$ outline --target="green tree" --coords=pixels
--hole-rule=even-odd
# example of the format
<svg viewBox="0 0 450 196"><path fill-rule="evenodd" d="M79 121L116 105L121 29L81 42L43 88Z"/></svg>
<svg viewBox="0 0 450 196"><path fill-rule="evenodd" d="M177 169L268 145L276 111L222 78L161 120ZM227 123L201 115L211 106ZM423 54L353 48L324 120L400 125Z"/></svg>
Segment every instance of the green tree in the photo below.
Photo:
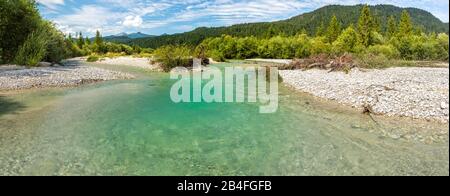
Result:
<svg viewBox="0 0 450 196"><path fill-rule="evenodd" d="M325 34L325 26L323 22L321 22L320 26L317 27L315 36L317 37L322 36L326 35Z"/></svg>
<svg viewBox="0 0 450 196"><path fill-rule="evenodd" d="M357 33L352 24L349 27L345 29L342 33L333 44L333 48L335 52L339 53L350 52L357 52L354 50L358 47L356 47L358 44Z"/></svg>
<svg viewBox="0 0 450 196"><path fill-rule="evenodd" d="M38 28L38 29L33 32L29 34L28 38L25 41L19 48L17 53L15 56L14 63L20 65L32 66L36 66L39 62L43 60L47 52L46 50L48 43L48 42L45 29L41 27Z"/></svg>
<svg viewBox="0 0 450 196"><path fill-rule="evenodd" d="M397 30L397 26L396 22L395 17L391 15L388 20L386 32L386 36L389 38L393 37L396 34Z"/></svg>
<svg viewBox="0 0 450 196"><path fill-rule="evenodd" d="M95 39L94 41L96 45L101 46L103 43L103 39L99 31L97 29Z"/></svg>
<svg viewBox="0 0 450 196"><path fill-rule="evenodd" d="M412 34L413 32L413 27L410 16L408 12L409 11L404 10L402 13L398 29L398 32L399 36L408 36Z"/></svg>
<svg viewBox="0 0 450 196"><path fill-rule="evenodd" d="M333 43L338 37L340 35L341 29L341 25L339 21L338 21L336 16L334 14L329 24L327 31L327 38L329 43Z"/></svg>
<svg viewBox="0 0 450 196"><path fill-rule="evenodd" d="M19 47L28 39L30 34L36 30L40 24L42 20L37 9L35 1L25 0L0 0L0 57L2 61L6 62L10 62L14 59Z"/></svg>
<svg viewBox="0 0 450 196"><path fill-rule="evenodd" d="M78 36L77 46L81 49L83 49L83 46L85 42L81 31Z"/></svg>
<svg viewBox="0 0 450 196"><path fill-rule="evenodd" d="M71 33L69 33L67 40L72 43L73 43L73 38Z"/></svg>
<svg viewBox="0 0 450 196"><path fill-rule="evenodd" d="M366 5L362 8L358 23L358 31L360 42L363 46L367 47L373 44L373 32L374 30L373 19L371 15L369 7Z"/></svg>
<svg viewBox="0 0 450 196"><path fill-rule="evenodd" d="M280 33L272 24L267 31L265 36L263 37L267 38L271 38L280 34Z"/></svg>
<svg viewBox="0 0 450 196"><path fill-rule="evenodd" d="M85 41L85 45L89 45L87 46L91 45L91 41L89 37L86 36Z"/></svg>

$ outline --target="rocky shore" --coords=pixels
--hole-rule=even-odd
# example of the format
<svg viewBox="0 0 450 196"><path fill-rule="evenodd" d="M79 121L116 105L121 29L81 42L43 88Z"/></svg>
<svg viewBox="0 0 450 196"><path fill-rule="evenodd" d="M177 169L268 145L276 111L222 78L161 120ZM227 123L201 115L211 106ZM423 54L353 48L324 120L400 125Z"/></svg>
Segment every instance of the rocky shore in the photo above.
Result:
<svg viewBox="0 0 450 196"><path fill-rule="evenodd" d="M89 83L112 80L123 79L130 79L134 77L130 74L112 71L78 64L78 61L67 61L64 66L59 66L28 68L14 65L0 66L0 90L15 90L46 87L59 87L74 86Z"/></svg>
<svg viewBox="0 0 450 196"><path fill-rule="evenodd" d="M413 68L399 67L380 70L364 70L354 69L348 74L341 72L330 72L326 70L320 70L314 69L305 71L299 70L281 70L279 72L284 82L298 90L309 93L315 96L331 100L360 109L370 109L370 112L382 115L408 117L439 121L444 123L449 121L449 68Z"/></svg>

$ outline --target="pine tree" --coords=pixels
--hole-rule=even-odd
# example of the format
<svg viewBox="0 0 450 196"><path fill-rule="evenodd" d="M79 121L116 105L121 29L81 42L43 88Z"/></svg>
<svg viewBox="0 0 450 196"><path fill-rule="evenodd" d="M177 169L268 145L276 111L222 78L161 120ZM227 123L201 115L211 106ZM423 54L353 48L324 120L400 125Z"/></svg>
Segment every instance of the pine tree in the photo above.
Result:
<svg viewBox="0 0 450 196"><path fill-rule="evenodd" d="M300 35L306 34L307 35L308 34L306 29L304 28L302 28L300 32Z"/></svg>
<svg viewBox="0 0 450 196"><path fill-rule="evenodd" d="M271 38L276 36L280 34L280 33L272 24L267 31L265 37L266 38Z"/></svg>
<svg viewBox="0 0 450 196"><path fill-rule="evenodd" d="M336 16L334 14L329 24L327 31L327 38L330 43L334 42L339 36L341 31L341 25L338 21Z"/></svg>
<svg viewBox="0 0 450 196"><path fill-rule="evenodd" d="M320 25L316 30L316 37L324 36L325 32L325 26L323 22L322 21Z"/></svg>
<svg viewBox="0 0 450 196"><path fill-rule="evenodd" d="M377 17L374 16L372 17L373 21L372 25L373 25L372 27L375 32L381 32L381 22L379 17Z"/></svg>
<svg viewBox="0 0 450 196"><path fill-rule="evenodd" d="M103 40L101 35L99 31L97 30L96 32L95 41L94 41L97 46L101 46L103 44Z"/></svg>
<svg viewBox="0 0 450 196"><path fill-rule="evenodd" d="M90 44L91 46L91 41L87 35L85 39L85 44L89 46Z"/></svg>
<svg viewBox="0 0 450 196"><path fill-rule="evenodd" d="M412 34L413 32L413 27L410 16L408 12L409 11L404 10L402 13L399 25L398 32L400 36L408 36Z"/></svg>
<svg viewBox="0 0 450 196"><path fill-rule="evenodd" d="M369 7L366 5L362 8L358 23L358 32L361 44L366 47L372 45L374 37L373 32L374 30L373 19L371 15Z"/></svg>
<svg viewBox="0 0 450 196"><path fill-rule="evenodd" d="M77 46L81 49L82 49L85 42L81 31L78 36L80 37L78 37Z"/></svg>
<svg viewBox="0 0 450 196"><path fill-rule="evenodd" d="M386 34L388 38L390 38L394 36L397 31L397 26L396 22L395 17L391 15L388 20Z"/></svg>
<svg viewBox="0 0 450 196"><path fill-rule="evenodd" d="M69 33L68 38L67 40L71 43L73 43L73 39L71 33Z"/></svg>

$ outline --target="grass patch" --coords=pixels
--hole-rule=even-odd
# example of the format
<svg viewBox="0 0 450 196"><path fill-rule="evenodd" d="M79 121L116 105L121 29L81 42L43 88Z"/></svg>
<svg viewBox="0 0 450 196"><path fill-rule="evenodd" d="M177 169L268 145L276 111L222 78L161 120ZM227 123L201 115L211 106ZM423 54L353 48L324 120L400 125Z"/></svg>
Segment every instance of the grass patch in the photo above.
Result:
<svg viewBox="0 0 450 196"><path fill-rule="evenodd" d="M95 56L90 56L87 58L87 62L97 62L100 58L101 57Z"/></svg>

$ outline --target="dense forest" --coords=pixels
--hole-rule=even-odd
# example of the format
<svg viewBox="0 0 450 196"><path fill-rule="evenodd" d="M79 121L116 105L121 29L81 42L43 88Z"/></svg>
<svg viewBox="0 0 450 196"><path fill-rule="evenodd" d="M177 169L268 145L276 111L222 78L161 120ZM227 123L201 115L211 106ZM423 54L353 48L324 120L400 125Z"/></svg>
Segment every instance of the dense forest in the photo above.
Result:
<svg viewBox="0 0 450 196"><path fill-rule="evenodd" d="M304 31L310 36L316 35L321 29L325 28L332 16L336 16L340 24L344 27L357 23L360 15L360 11L364 5L347 6L333 5L323 7L312 12L300 15L287 20L272 22L241 24L226 27L198 28L190 32L171 35L164 35L155 37L138 39L124 39L119 42L133 45L137 45L142 47L155 48L165 45L174 44L178 44L197 45L207 38L214 37L219 37L223 35L228 35L236 37L245 37L254 36L258 38L266 38L278 35L292 36ZM390 5L377 5L375 6L369 6L376 24L379 32L385 32L388 27L388 18L392 16L395 20L399 20L403 11L406 10L411 16L411 21L415 27L415 31L422 31L428 33L433 32L440 33L444 32L448 34L448 23L444 23L430 13L421 9L411 8L401 8Z"/></svg>
<svg viewBox="0 0 450 196"><path fill-rule="evenodd" d="M386 27L382 28L374 12L367 6L363 6L358 13L358 17L356 23L345 26L336 15L332 15L329 21L317 27L314 35L310 35L306 30L301 30L293 35L275 32L271 29L266 30L266 36L249 36L243 37L228 35L223 35L204 39L200 44L194 47L187 44L163 46L159 48L153 53L156 60L167 64L164 69L168 70L172 67L186 64L184 60L194 56L201 58L210 57L217 61L224 61L228 59L268 58L285 59L300 58L305 59L319 56L326 59L344 55L349 55L358 60L363 67L378 68L387 66L395 60L449 60L449 36L445 33L427 32L413 24L412 18L408 10L403 10L399 18L392 15L387 18ZM182 51L178 55L175 51ZM192 52L188 53L190 47ZM165 55L170 53L174 55Z"/></svg>

